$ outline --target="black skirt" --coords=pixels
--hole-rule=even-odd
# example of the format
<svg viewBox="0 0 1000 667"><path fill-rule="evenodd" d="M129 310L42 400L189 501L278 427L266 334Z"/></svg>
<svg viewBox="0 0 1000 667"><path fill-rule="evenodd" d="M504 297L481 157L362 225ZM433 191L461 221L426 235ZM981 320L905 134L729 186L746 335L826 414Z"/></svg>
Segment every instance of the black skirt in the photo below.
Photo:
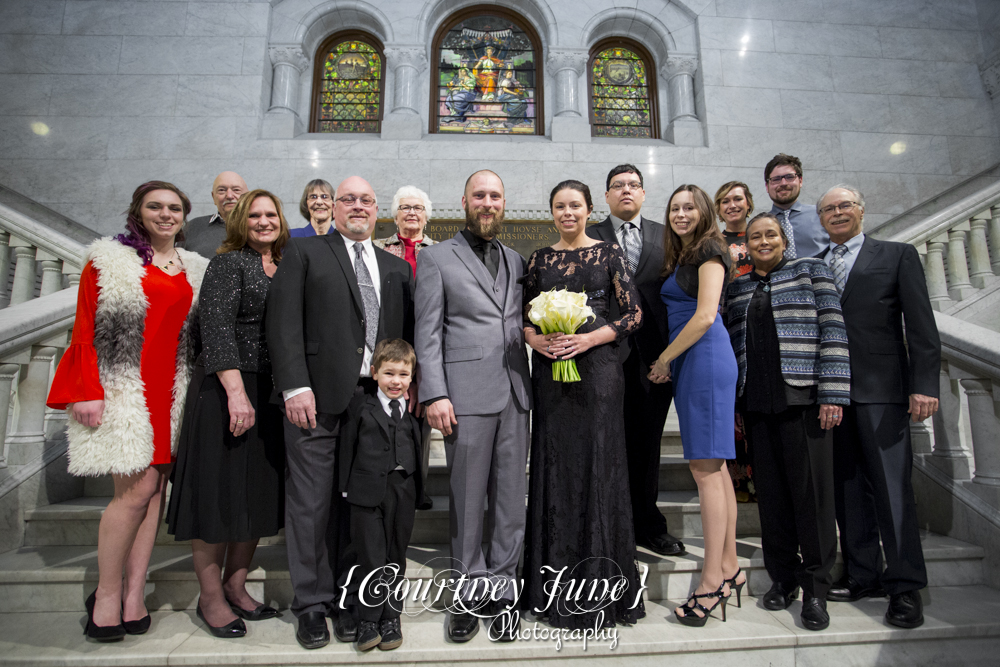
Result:
<svg viewBox="0 0 1000 667"><path fill-rule="evenodd" d="M167 514L168 532L178 540L199 539L209 543L244 542L277 534L284 524L284 480L285 456L281 411L269 401L274 386L269 373L241 372L246 393L255 410L256 424L237 439L230 431L227 393L215 373L206 374L200 362L195 368L186 400L185 413L172 480L173 484Z"/></svg>

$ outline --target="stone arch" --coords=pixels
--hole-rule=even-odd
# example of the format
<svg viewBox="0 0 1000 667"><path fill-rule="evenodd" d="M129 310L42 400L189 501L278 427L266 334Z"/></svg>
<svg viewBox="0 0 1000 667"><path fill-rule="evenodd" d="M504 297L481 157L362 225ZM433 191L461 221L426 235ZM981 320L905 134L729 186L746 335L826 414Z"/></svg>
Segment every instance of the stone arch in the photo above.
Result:
<svg viewBox="0 0 1000 667"><path fill-rule="evenodd" d="M657 17L639 9L624 7L615 7L606 9L594 15L583 28L584 44L589 49L598 42L613 37L627 37L643 44L651 53L657 67L666 61L668 54L677 50L677 43L667 26Z"/></svg>
<svg viewBox="0 0 1000 667"><path fill-rule="evenodd" d="M543 49L558 43L558 27L555 15L545 0L508 0L501 7L516 12L532 25L542 42ZM484 4L484 0L438 0L426 3L417 21L417 43L428 44L442 23L457 11L473 6Z"/></svg>

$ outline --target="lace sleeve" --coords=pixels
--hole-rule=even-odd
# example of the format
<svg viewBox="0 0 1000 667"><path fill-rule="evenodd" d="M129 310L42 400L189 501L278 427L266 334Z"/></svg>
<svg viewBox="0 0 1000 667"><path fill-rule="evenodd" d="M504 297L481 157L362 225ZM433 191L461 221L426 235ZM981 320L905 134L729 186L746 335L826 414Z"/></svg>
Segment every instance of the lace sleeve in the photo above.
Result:
<svg viewBox="0 0 1000 667"><path fill-rule="evenodd" d="M626 259L624 253L617 244L611 244L608 261L608 269L615 296L618 303L621 315L617 320L608 323L615 332L617 341L635 332L642 324L643 315L639 305L639 295L634 282L626 267Z"/></svg>
<svg viewBox="0 0 1000 667"><path fill-rule="evenodd" d="M530 256L523 280L523 327L533 327L537 333L541 334L541 330L531 322L528 316L531 307L530 304L531 300L538 296L540 292L538 276L538 267L537 263L538 255L537 251Z"/></svg>

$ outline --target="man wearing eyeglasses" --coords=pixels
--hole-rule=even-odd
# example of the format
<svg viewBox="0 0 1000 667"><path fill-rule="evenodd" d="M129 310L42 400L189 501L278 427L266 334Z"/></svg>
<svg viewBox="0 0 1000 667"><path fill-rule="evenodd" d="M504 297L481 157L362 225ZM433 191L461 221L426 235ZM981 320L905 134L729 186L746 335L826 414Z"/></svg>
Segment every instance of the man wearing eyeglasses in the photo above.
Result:
<svg viewBox="0 0 1000 667"><path fill-rule="evenodd" d="M770 213L777 218L789 240L784 255L786 259L791 259L815 256L825 248L828 242L827 235L820 223L815 206L799 203L799 197L803 181L802 163L797 157L780 153L770 160L765 167L765 183L767 191L773 203Z"/></svg>
<svg viewBox="0 0 1000 667"><path fill-rule="evenodd" d="M865 202L859 189L840 184L826 192L816 205L824 228L829 234L829 244L820 255L829 265L841 296L842 312L847 331L851 368L851 405L844 410L843 423L834 429L835 503L845 564L845 576L831 587L826 598L833 601L855 601L865 597L891 596L885 620L896 627L913 628L923 624L921 590L927 583L911 481L912 461L909 421L924 421L938 410L940 359L940 341L918 253L912 245L867 238L862 231Z"/></svg>
<svg viewBox="0 0 1000 667"><path fill-rule="evenodd" d="M660 446L664 425L672 398L672 383L654 384L648 381L649 368L668 343L666 311L659 294L663 281L660 274L663 264L663 224L643 217L639 214L645 198L642 173L632 164L622 164L612 169L607 178L606 201L610 208L610 217L586 230L589 236L619 245L624 251L640 295L643 323L640 329L622 342L618 350L625 378L624 414L631 503L636 543L662 555L679 555L684 553L684 544L668 532L666 520L657 507L660 463ZM612 299L609 319L614 320L620 316L617 300Z"/></svg>
<svg viewBox="0 0 1000 667"><path fill-rule="evenodd" d="M297 639L304 648L318 648L330 642L326 616L334 617L334 630L339 641L354 641L357 621L351 612L340 610L341 588L355 556L349 547L349 508L336 491L335 462L340 420L355 394L375 391L376 383L370 376L371 358L379 340L401 338L413 342L413 280L408 263L372 245L370 238L376 222L377 202L370 184L358 177L349 177L337 187L333 204L335 230L326 235L296 239L289 243L268 292L266 328L276 393L284 408L287 470L285 526L289 571L294 593L291 609L298 619ZM408 408L416 405L408 396Z"/></svg>
<svg viewBox="0 0 1000 667"><path fill-rule="evenodd" d="M214 257L216 249L221 245L226 236L225 222L229 213L235 206L240 196L248 191L245 181L238 173L226 171L219 174L213 183L211 194L217 209L217 213L192 219L187 222L184 229L184 241L180 246L208 258Z"/></svg>

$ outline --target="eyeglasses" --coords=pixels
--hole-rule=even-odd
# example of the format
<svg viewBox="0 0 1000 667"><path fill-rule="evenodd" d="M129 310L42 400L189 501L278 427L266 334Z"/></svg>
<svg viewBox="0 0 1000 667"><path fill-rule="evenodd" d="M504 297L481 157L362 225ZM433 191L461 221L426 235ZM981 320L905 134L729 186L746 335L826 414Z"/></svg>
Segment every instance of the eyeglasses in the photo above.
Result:
<svg viewBox="0 0 1000 667"><path fill-rule="evenodd" d="M400 205L397 210L406 213L414 212L415 213L422 213L427 209L422 205Z"/></svg>
<svg viewBox="0 0 1000 667"><path fill-rule="evenodd" d="M795 173L791 173L780 176L774 176L767 179L768 183L775 185L779 184L783 182L790 183L799 177L799 175Z"/></svg>
<svg viewBox="0 0 1000 667"><path fill-rule="evenodd" d="M310 201L322 200L325 201L331 199L331 195L324 193L320 194L311 194L306 198Z"/></svg>
<svg viewBox="0 0 1000 667"><path fill-rule="evenodd" d="M643 186L641 182L637 181L618 181L610 184L610 190L615 191L620 191L627 188L631 190L641 190Z"/></svg>
<svg viewBox="0 0 1000 667"><path fill-rule="evenodd" d="M364 195L360 197L357 197L353 195L346 195L336 199L336 201L340 202L348 206L353 206L358 200L363 206L368 207L373 206L376 202L375 198L368 195Z"/></svg>
<svg viewBox="0 0 1000 667"><path fill-rule="evenodd" d="M844 213L851 211L855 206L859 206L858 202L846 201L835 205L830 205L819 209L819 213L823 215L829 214L837 211Z"/></svg>

